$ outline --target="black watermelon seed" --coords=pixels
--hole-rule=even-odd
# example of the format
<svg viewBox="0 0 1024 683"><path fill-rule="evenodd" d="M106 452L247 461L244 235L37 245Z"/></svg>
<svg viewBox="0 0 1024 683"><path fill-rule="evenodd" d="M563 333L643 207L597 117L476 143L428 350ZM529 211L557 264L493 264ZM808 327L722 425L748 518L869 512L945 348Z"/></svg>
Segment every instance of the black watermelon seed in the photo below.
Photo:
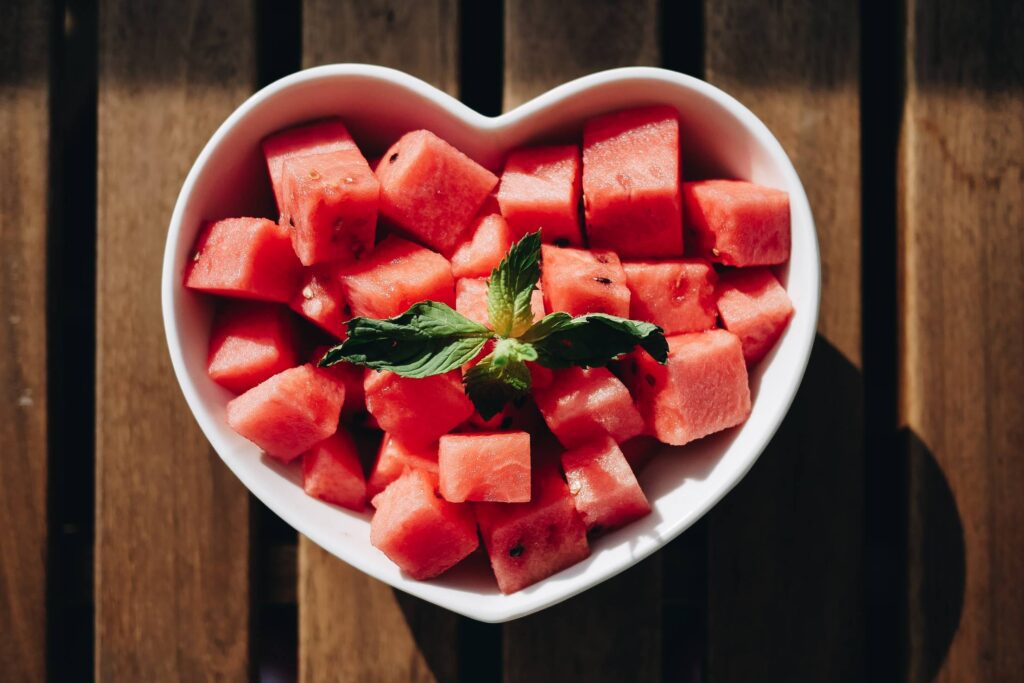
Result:
<svg viewBox="0 0 1024 683"><path fill-rule="evenodd" d="M394 163L397 159L400 153L396 152L389 157L389 163Z"/></svg>
<svg viewBox="0 0 1024 683"><path fill-rule="evenodd" d="M525 549L523 545L520 543L512 547L509 551L509 555L512 557L518 557L522 555Z"/></svg>

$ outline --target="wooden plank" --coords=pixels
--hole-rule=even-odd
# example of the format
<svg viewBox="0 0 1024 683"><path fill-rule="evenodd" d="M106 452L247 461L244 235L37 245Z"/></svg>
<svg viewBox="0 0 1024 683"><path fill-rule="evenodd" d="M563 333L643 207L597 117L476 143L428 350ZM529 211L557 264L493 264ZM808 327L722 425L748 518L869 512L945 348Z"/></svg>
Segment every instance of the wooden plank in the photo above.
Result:
<svg viewBox="0 0 1024 683"><path fill-rule="evenodd" d="M47 422L46 323L46 240L48 217L49 91L50 9L47 3L17 1L6 6L0 28L0 154L6 161L0 171L0 318L0 379L4 394L0 406L0 440L5 452L0 460L0 598L0 669L9 680L42 681L46 679Z"/></svg>
<svg viewBox="0 0 1024 683"><path fill-rule="evenodd" d="M209 134L256 85L253 4L242 0L211 3L194 1L158 4L110 0L101 5L99 34L96 493L95 587L96 679L104 681L247 680L249 676L249 500L247 492L213 453L185 405L170 368L163 335L158 284L167 222L181 182Z"/></svg>
<svg viewBox="0 0 1024 683"><path fill-rule="evenodd" d="M302 536L299 547L299 679L305 683L321 681L427 681L455 679L458 669L458 619L454 614L405 595L357 571ZM451 93L458 92L458 4L450 0L427 0L415 3L307 0L303 7L303 67L334 62L361 62L374 63L405 70Z"/></svg>
<svg viewBox="0 0 1024 683"><path fill-rule="evenodd" d="M859 11L855 2L802 0L765 3L754 0L706 0L705 5L705 62L707 79L742 100L772 129L792 158L809 194L821 246L823 291L818 338L803 386L784 425L750 474L712 513L709 520L709 632L708 675L710 682L758 680L822 681L862 680L863 676L863 393L861 354L859 59Z"/></svg>
<svg viewBox="0 0 1024 683"><path fill-rule="evenodd" d="M1024 335L1024 58L1024 8L1017 2L994 0L972 3L914 0L908 10L906 83L900 163L900 273L901 277L900 418L909 433L909 604L910 646L908 678L913 681L1017 680L1024 669L1024 594L1019 585L1024 572L1024 458L1022 339Z"/></svg>
<svg viewBox="0 0 1024 683"><path fill-rule="evenodd" d="M600 586L544 612L507 624L504 633L505 681L534 683L551 680L622 681L661 681L661 633L662 588L661 556L655 556ZM507 0L505 4L505 58L504 107L508 109L565 81L601 69L634 64L658 64L657 2L618 3L546 2L539 0Z"/></svg>

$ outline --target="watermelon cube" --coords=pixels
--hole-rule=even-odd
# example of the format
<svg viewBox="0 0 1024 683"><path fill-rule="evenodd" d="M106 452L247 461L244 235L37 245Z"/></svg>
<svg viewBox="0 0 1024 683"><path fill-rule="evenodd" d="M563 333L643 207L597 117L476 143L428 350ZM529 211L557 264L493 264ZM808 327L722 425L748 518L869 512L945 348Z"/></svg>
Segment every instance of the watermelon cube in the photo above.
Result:
<svg viewBox="0 0 1024 683"><path fill-rule="evenodd" d="M358 148L342 121L337 118L328 118L280 131L264 139L262 145L278 209L283 212L285 194L283 188L283 168L286 161L292 158L305 155L326 153Z"/></svg>
<svg viewBox="0 0 1024 683"><path fill-rule="evenodd" d="M581 161L579 148L575 145L515 149L508 156L496 197L516 239L540 229L543 241L564 246L583 246L583 240L579 223L578 210L581 192Z"/></svg>
<svg viewBox="0 0 1024 683"><path fill-rule="evenodd" d="M344 420L355 421L366 415L366 410L364 390L364 377L366 372L364 368L347 362L342 362L331 366L322 368L318 368L324 375L332 379L344 388L344 402L341 415ZM326 346L317 346L309 356L309 362L314 365L318 364L330 347Z"/></svg>
<svg viewBox="0 0 1024 683"><path fill-rule="evenodd" d="M630 466L635 473L639 473L651 460L656 454L661 444L658 440L651 436L642 434L618 445Z"/></svg>
<svg viewBox="0 0 1024 683"><path fill-rule="evenodd" d="M438 444L435 442L429 445L412 447L394 439L390 434L385 434L381 443L378 454L368 481L368 493L371 498L382 491L392 482L399 478L407 468L422 470L436 476L438 472Z"/></svg>
<svg viewBox="0 0 1024 683"><path fill-rule="evenodd" d="M685 260L624 262L623 267L631 294L630 303L630 318L650 322L662 327L666 334L673 334L706 330L716 326L715 287L717 276L710 262L702 259L683 259Z"/></svg>
<svg viewBox="0 0 1024 683"><path fill-rule="evenodd" d="M575 505L588 529L594 533L622 526L648 514L651 508L625 456L613 439L606 435L563 453L561 459L570 492L574 497Z"/></svg>
<svg viewBox="0 0 1024 683"><path fill-rule="evenodd" d="M397 316L404 312L413 304L423 300L433 300L455 306L454 282L449 261L438 253L396 236L387 236L365 259L339 266L339 275L345 299L350 307L353 315L381 319Z"/></svg>
<svg viewBox="0 0 1024 683"><path fill-rule="evenodd" d="M575 316L587 313L604 313L628 318L630 309L630 291L627 286L626 276L618 257L614 252L597 250L593 251L542 245L542 273L541 280L546 309L551 312L563 311Z"/></svg>
<svg viewBox="0 0 1024 683"><path fill-rule="evenodd" d="M284 462L288 462L337 431L341 408L344 401L344 388L313 366L308 364L286 370L277 374L227 403L227 422L231 428L263 449L267 454Z"/></svg>
<svg viewBox="0 0 1024 683"><path fill-rule="evenodd" d="M678 113L671 107L657 106L613 113L589 120L585 125L583 135L583 189L587 236L592 248L613 250L624 258L670 258L683 256L682 214L680 190L681 173Z"/></svg>
<svg viewBox="0 0 1024 683"><path fill-rule="evenodd" d="M736 180L704 180L683 183L683 194L687 227L693 240L692 252L721 264L744 267L749 266L781 264L790 258L790 212L788 192Z"/></svg>
<svg viewBox="0 0 1024 683"><path fill-rule="evenodd" d="M472 511L468 506L451 503L436 495L436 477L421 470L409 469L372 500L376 511L371 520L370 539L372 544L383 552L405 572L416 579L423 580L438 576L465 558L480 545Z"/></svg>
<svg viewBox="0 0 1024 683"><path fill-rule="evenodd" d="M439 441L439 489L442 496L452 502L474 501L512 503L529 502L531 493L530 474L530 435L524 431L500 432L443 435Z"/></svg>
<svg viewBox="0 0 1024 683"><path fill-rule="evenodd" d="M751 268L731 271L723 275L721 283L717 305L724 327L739 337L742 344L744 357L749 365L757 363L771 350L788 324L794 310L786 291L768 268Z"/></svg>
<svg viewBox="0 0 1024 683"><path fill-rule="evenodd" d="M534 469L530 502L523 503L476 503L474 507L482 538L501 592L507 594L515 592L546 578L588 557L590 552L586 536L586 528L575 507L572 497L556 466L546 463Z"/></svg>
<svg viewBox="0 0 1024 683"><path fill-rule="evenodd" d="M366 498L366 483L362 467L354 441L345 431L340 430L316 445L304 454L302 464L303 489L308 495L360 512L365 508Z"/></svg>
<svg viewBox="0 0 1024 683"><path fill-rule="evenodd" d="M297 361L295 345L296 337L290 313L280 305L257 302L240 302L229 304L219 310L212 326L207 365L208 374L215 382L236 393L244 392L274 375L295 365Z"/></svg>
<svg viewBox="0 0 1024 683"><path fill-rule="evenodd" d="M606 368L581 368L574 367L556 371L551 386L534 390L534 399L549 428L563 445L568 448L579 446L601 435L607 434L617 442L622 442L639 434L644 430L644 422L625 385Z"/></svg>
<svg viewBox="0 0 1024 683"><path fill-rule="evenodd" d="M406 134L385 152L376 170L380 183L380 212L408 236L447 255L452 253L475 215L498 181L496 176L430 131L418 130Z"/></svg>
<svg viewBox="0 0 1024 683"><path fill-rule="evenodd" d="M464 392L459 371L417 379L402 377L389 371L371 372L367 373L364 383L367 408L384 431L412 446L428 445L467 419L474 411L473 405Z"/></svg>
<svg viewBox="0 0 1024 683"><path fill-rule="evenodd" d="M453 275L457 278L487 278L512 246L513 240L507 221L498 213L485 213L475 219L473 225L467 233L467 238L456 249L452 256L451 265Z"/></svg>
<svg viewBox="0 0 1024 683"><path fill-rule="evenodd" d="M491 328L488 311L488 280L484 278L464 278L457 281L456 286L456 310L469 319ZM533 292L531 302L534 320L539 320L545 315L544 300L542 291L538 289Z"/></svg>
<svg viewBox="0 0 1024 683"><path fill-rule="evenodd" d="M185 285L189 288L210 293L241 298L283 302L288 302L293 293L301 266L291 247L291 241L285 228L265 218L229 218L205 224L196 242L191 259L185 271Z"/></svg>
<svg viewBox="0 0 1024 683"><path fill-rule="evenodd" d="M739 337L725 330L718 329L668 337L669 355L667 365L660 365L644 351L638 352L639 375L635 385L638 405L653 435L666 444L680 445L742 423L750 415L751 403L746 366Z"/></svg>
<svg viewBox="0 0 1024 683"><path fill-rule="evenodd" d="M340 340L344 340L347 336L345 322L352 317L351 312L345 301L342 285L337 276L336 269L328 265L322 265L303 269L298 286L290 301L290 308Z"/></svg>
<svg viewBox="0 0 1024 683"><path fill-rule="evenodd" d="M357 259L374 246L379 192L379 182L358 150L350 149L323 154L298 156L286 160L283 168L284 202L281 221L291 227L290 233L293 247L301 262L305 265L341 260Z"/></svg>

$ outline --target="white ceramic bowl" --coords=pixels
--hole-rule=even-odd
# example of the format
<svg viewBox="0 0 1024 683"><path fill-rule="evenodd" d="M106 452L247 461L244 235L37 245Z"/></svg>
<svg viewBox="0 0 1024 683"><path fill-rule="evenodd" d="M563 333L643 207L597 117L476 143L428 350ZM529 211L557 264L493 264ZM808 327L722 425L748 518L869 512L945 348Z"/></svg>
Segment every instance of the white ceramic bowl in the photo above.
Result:
<svg viewBox="0 0 1024 683"><path fill-rule="evenodd" d="M812 215L804 189L786 153L765 125L735 99L701 80L656 68L625 68L601 72L567 83L497 118L482 116L448 95L405 73L372 65L345 64L306 69L267 86L239 106L209 139L184 182L170 222L162 274L162 305L170 358L185 397L204 433L226 464L264 504L304 535L349 564L405 592L481 621L501 623L551 606L627 569L668 543L708 511L745 475L772 437L788 409L801 380L814 341L819 299L819 255ZM652 504L653 514L593 542L591 558L514 595L501 595L482 555L427 583L410 579L369 543L369 515L355 514L304 495L297 467L282 466L228 428L224 417L229 393L208 379L205 368L212 305L209 299L182 287L183 268L202 220L242 215L273 215L273 206L259 141L267 134L302 121L339 114L367 154L378 153L407 129L428 128L487 167L499 172L505 150L524 144L578 138L583 120L603 112L656 103L672 105L679 110L685 177L736 177L787 190L791 199L792 257L780 274L797 311L780 343L752 375L753 411L743 426L682 448L667 448L641 473L640 482Z"/></svg>

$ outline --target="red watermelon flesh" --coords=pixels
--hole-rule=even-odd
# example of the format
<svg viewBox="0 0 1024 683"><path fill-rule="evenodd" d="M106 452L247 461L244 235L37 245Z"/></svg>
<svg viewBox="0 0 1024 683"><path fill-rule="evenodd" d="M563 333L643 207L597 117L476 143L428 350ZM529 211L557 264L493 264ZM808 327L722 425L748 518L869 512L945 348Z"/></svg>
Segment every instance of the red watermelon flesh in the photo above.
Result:
<svg viewBox="0 0 1024 683"><path fill-rule="evenodd" d="M464 392L460 372L456 370L443 375L437 375L418 379L402 377L388 371L372 372L367 373L364 383L367 408L384 431L412 446L420 446L430 444L468 418L474 411L473 405Z"/></svg>
<svg viewBox="0 0 1024 683"><path fill-rule="evenodd" d="M340 266L339 275L345 297L354 316L362 316L379 319L394 317L404 312L413 304L423 300L433 300L455 306L454 282L449 261L440 254L396 236L387 236L365 259Z"/></svg>
<svg viewBox="0 0 1024 683"><path fill-rule="evenodd" d="M307 495L360 512L365 508L366 496L366 482L355 444L350 436L344 430L340 430L316 445L304 454L302 464L303 487Z"/></svg>
<svg viewBox="0 0 1024 683"><path fill-rule="evenodd" d="M368 493L371 498L383 490L392 482L399 478L407 468L423 470L436 476L438 472L438 446L436 442L426 446L411 447L395 439L390 434L385 434L381 443L377 457L368 481Z"/></svg>
<svg viewBox="0 0 1024 683"><path fill-rule="evenodd" d="M488 311L488 280L484 278L464 278L458 280L456 284L456 310L469 319L491 328ZM541 319L545 315L543 292L538 288L532 295L531 304L535 321Z"/></svg>
<svg viewBox="0 0 1024 683"><path fill-rule="evenodd" d="M571 368L555 371L553 384L545 388L535 390L534 399L548 426L562 444L568 448L581 445L604 433L619 443L640 434L644 428L644 423L625 385L606 368Z"/></svg>
<svg viewBox="0 0 1024 683"><path fill-rule="evenodd" d="M281 302L288 302L294 290L301 266L292 249L287 229L265 218L229 218L205 224L193 250L191 260L185 270L185 286L192 289L225 296Z"/></svg>
<svg viewBox="0 0 1024 683"><path fill-rule="evenodd" d="M376 511L371 520L370 539L372 544L383 552L405 572L416 579L423 580L438 576L472 553L480 544L472 511L468 506L448 502L435 494L437 478L421 470L409 469L372 500Z"/></svg>
<svg viewBox="0 0 1024 683"><path fill-rule="evenodd" d="M344 397L344 388L312 365L308 364L282 371L227 403L227 423L238 433L256 444L268 454L286 463L336 432Z"/></svg>
<svg viewBox="0 0 1024 683"><path fill-rule="evenodd" d="M590 552L586 536L586 528L575 507L567 486L556 466L545 464L533 469L531 500L525 503L476 503L474 507L482 538L501 592L507 594L515 592L546 578L588 557Z"/></svg>
<svg viewBox="0 0 1024 683"><path fill-rule="evenodd" d="M715 327L717 319L715 304L715 287L717 276L710 262L702 259L686 259L682 260L624 262L623 267L631 294L630 305L630 315L632 319L651 322L663 328L666 334L701 331Z"/></svg>
<svg viewBox="0 0 1024 683"><path fill-rule="evenodd" d="M527 362L526 364L530 371L531 377L531 388L536 389L550 386L553 381L554 377L552 370L535 362Z"/></svg>
<svg viewBox="0 0 1024 683"><path fill-rule="evenodd" d="M274 375L295 365L297 361L295 345L296 337L290 313L279 305L254 302L229 303L219 311L212 326L207 366L209 376L217 383L236 393L241 393L259 384Z"/></svg>
<svg viewBox="0 0 1024 683"><path fill-rule="evenodd" d="M587 313L604 313L628 318L630 307L630 292L626 284L626 276L618 257L614 252L597 250L593 251L542 245L542 272L541 281L545 299L545 307L549 312L563 311L575 316Z"/></svg>
<svg viewBox="0 0 1024 683"><path fill-rule="evenodd" d="M564 452L561 458L569 489L575 500L575 505L588 529L595 533L619 527L648 514L651 508L627 460L613 439L605 436Z"/></svg>
<svg viewBox="0 0 1024 683"><path fill-rule="evenodd" d="M509 227L504 217L497 213L489 213L476 218L465 239L456 249L451 260L452 273L457 278L485 278L490 276L491 272L499 263L511 247L513 242Z"/></svg>
<svg viewBox="0 0 1024 683"><path fill-rule="evenodd" d="M632 469L635 473L639 473L651 460L657 452L660 442L652 436L644 435L639 435L619 445L621 451Z"/></svg>
<svg viewBox="0 0 1024 683"><path fill-rule="evenodd" d="M672 107L659 106L617 112L592 119L585 124L583 135L583 188L587 237L592 248L613 250L624 258L670 258L683 256L683 238L680 187L681 176L678 114Z"/></svg>
<svg viewBox="0 0 1024 683"><path fill-rule="evenodd" d="M345 301L342 286L333 267L325 264L304 269L295 292L290 301L290 308L340 340L344 340L347 336L345 322L353 316Z"/></svg>
<svg viewBox="0 0 1024 683"><path fill-rule="evenodd" d="M740 338L747 363L751 365L761 360L773 347L785 329L794 311L786 291L768 268L751 268L731 271L723 275L717 305L724 327Z"/></svg>
<svg viewBox="0 0 1024 683"><path fill-rule="evenodd" d="M337 118L329 118L280 131L264 139L262 145L278 209L283 212L285 194L282 180L285 161L295 157L312 154L320 154L358 148L342 121Z"/></svg>
<svg viewBox="0 0 1024 683"><path fill-rule="evenodd" d="M742 423L750 415L751 403L746 366L739 337L725 330L718 329L668 337L669 356L667 365L660 365L644 351L638 352L638 377L635 384L638 405L654 436L666 444L680 445Z"/></svg>
<svg viewBox="0 0 1024 683"><path fill-rule="evenodd" d="M345 396L342 411L342 418L349 421L355 421L366 414L366 410L364 390L364 378L366 371L363 367L346 362L342 362L335 365L318 369L343 387ZM309 358L309 362L314 365L318 364L330 347L326 346L319 346L314 349Z"/></svg>
<svg viewBox="0 0 1024 683"><path fill-rule="evenodd" d="M788 194L783 191L737 180L705 180L683 183L683 193L687 227L693 238L692 252L718 263L740 267L779 264L788 260L790 252L790 211Z"/></svg>
<svg viewBox="0 0 1024 683"><path fill-rule="evenodd" d="M451 254L479 209L499 180L496 176L430 131L420 130L405 134L383 156L376 170L381 185L380 212L410 237L445 254Z"/></svg>
<svg viewBox="0 0 1024 683"><path fill-rule="evenodd" d="M439 438L439 489L442 496L452 502L474 501L512 503L529 502L531 493L530 478L530 435L524 431L459 434L448 434Z"/></svg>
<svg viewBox="0 0 1024 683"><path fill-rule="evenodd" d="M581 191L581 161L579 148L575 145L515 149L508 155L498 192L498 201L516 239L540 229L543 241L568 246L581 246L583 242L579 224L578 210Z"/></svg>

